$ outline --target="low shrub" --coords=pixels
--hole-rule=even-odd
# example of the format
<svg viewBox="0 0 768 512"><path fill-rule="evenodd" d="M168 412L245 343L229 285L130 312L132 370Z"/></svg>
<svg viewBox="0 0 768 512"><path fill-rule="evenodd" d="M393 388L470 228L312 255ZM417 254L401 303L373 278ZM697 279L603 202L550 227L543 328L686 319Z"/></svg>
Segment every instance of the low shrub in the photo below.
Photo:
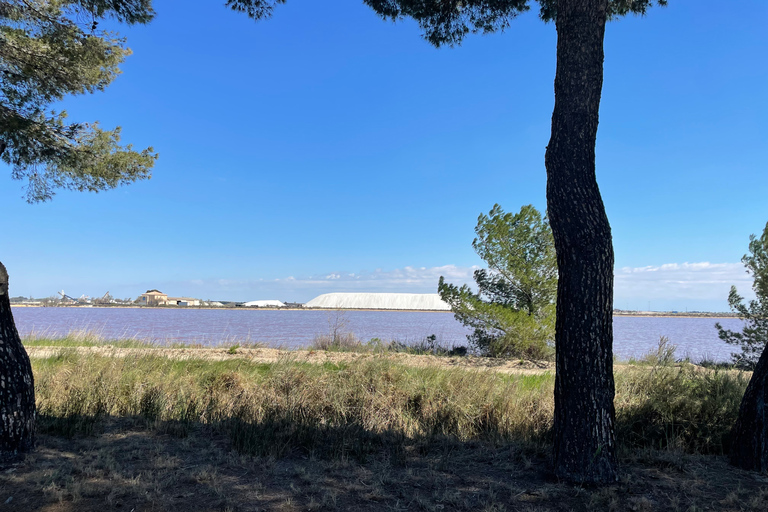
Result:
<svg viewBox="0 0 768 512"><path fill-rule="evenodd" d="M346 333L337 333L333 335L316 335L310 347L310 348L315 350L338 351L353 351L362 348L362 342L352 333L344 332Z"/></svg>

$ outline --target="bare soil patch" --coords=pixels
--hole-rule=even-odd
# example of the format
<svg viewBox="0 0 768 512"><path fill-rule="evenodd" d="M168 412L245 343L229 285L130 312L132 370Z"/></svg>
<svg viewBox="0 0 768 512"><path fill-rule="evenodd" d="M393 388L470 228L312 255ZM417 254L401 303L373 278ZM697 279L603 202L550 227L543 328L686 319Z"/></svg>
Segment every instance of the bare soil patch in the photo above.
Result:
<svg viewBox="0 0 768 512"><path fill-rule="evenodd" d="M294 362L316 364L334 363L332 364L363 362L378 359L385 359L408 366L447 369L487 370L504 373L541 374L554 371L554 362L541 361L537 362L470 356L440 356L393 353L340 352L317 350L285 350L269 348L238 348L235 353L230 353L229 348L125 348L106 345L93 347L26 347L29 357L38 358L52 357L64 351L74 351L81 355L94 354L113 357L152 355L176 359L193 359L216 360L243 359L256 363Z"/></svg>

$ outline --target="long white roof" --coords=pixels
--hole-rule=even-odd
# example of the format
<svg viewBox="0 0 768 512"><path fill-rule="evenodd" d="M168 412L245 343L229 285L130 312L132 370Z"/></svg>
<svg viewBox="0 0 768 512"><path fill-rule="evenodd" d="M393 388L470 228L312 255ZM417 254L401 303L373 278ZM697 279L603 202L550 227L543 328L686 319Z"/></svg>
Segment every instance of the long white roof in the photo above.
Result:
<svg viewBox="0 0 768 512"><path fill-rule="evenodd" d="M419 310L450 311L450 306L439 298L438 294L389 293L388 293L329 293L318 296L305 304L304 308L353 309L380 309L403 310Z"/></svg>
<svg viewBox="0 0 768 512"><path fill-rule="evenodd" d="M242 305L245 307L285 307L284 303L278 300L256 300L254 301L247 302Z"/></svg>

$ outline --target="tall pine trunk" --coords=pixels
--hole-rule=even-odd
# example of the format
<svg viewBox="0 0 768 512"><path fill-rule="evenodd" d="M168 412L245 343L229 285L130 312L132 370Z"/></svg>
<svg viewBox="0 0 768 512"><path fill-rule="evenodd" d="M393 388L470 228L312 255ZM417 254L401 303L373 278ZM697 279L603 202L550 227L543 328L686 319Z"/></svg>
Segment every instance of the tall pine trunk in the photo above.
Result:
<svg viewBox="0 0 768 512"><path fill-rule="evenodd" d="M588 483L604 483L616 480L616 468L613 357L612 347L613 273L614 260L610 227L595 176L595 147L603 76L604 40L607 0L559 0L556 23L558 37L554 108L551 137L546 153L548 214L555 242L559 272L556 329L556 362L554 436L554 463L556 475L564 480Z"/></svg>
<svg viewBox="0 0 768 512"><path fill-rule="evenodd" d="M33 377L29 358L22 344L13 320L8 289L8 275L4 266L0 262L0 422L2 422L0 433L0 463L15 460L34 447L35 437L35 421L36 413Z"/></svg>
<svg viewBox="0 0 768 512"><path fill-rule="evenodd" d="M762 352L741 402L738 418L733 430L733 439L730 454L730 460L732 464L743 469L752 470L762 472L768 471L768 346Z"/></svg>

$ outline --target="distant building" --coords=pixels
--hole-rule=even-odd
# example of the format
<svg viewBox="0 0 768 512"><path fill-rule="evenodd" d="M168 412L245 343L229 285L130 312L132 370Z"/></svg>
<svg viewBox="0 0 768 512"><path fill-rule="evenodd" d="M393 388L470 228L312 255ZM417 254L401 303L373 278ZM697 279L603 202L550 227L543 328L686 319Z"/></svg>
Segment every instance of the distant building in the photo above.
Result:
<svg viewBox="0 0 768 512"><path fill-rule="evenodd" d="M168 296L158 290L154 289L153 290L149 290L145 293L140 295L136 300L136 302L142 305L151 306L165 305L168 300Z"/></svg>
<svg viewBox="0 0 768 512"><path fill-rule="evenodd" d="M169 305L174 306L200 306L202 302L198 299L185 297L170 297L156 289L149 290L137 298L136 302L141 305L152 306L165 306Z"/></svg>
<svg viewBox="0 0 768 512"><path fill-rule="evenodd" d="M201 302L199 299L182 297L168 297L166 301L166 305L189 306L200 306Z"/></svg>

